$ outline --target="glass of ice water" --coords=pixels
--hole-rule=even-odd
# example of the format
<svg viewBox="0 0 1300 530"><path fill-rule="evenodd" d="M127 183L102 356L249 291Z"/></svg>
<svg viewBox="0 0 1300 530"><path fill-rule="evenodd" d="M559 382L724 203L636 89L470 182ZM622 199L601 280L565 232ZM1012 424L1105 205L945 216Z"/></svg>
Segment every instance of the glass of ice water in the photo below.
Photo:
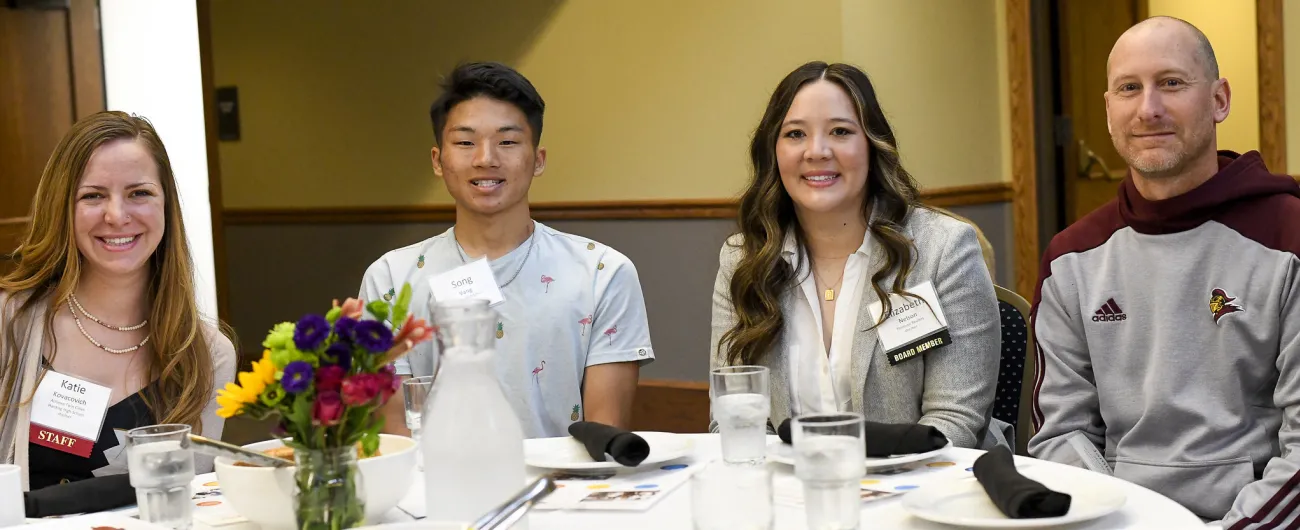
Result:
<svg viewBox="0 0 1300 530"><path fill-rule="evenodd" d="M177 530L189 529L191 525L191 484L195 476L193 455L190 445L190 426L181 424L165 424L136 428L126 433L126 445L130 483L136 490L139 519Z"/></svg>
<svg viewBox="0 0 1300 530"><path fill-rule="evenodd" d="M761 366L729 366L711 370L710 394L713 419L717 422L720 431L723 460L731 464L761 464L765 463L767 426L770 412L769 389L769 369Z"/></svg>
<svg viewBox="0 0 1300 530"><path fill-rule="evenodd" d="M403 389L405 409L405 421L407 428L411 431L416 447L420 447L420 438L422 422L422 413L434 380L434 376L420 376L406 379L403 383ZM417 463L422 469L422 451L417 451Z"/></svg>
<svg viewBox="0 0 1300 530"><path fill-rule="evenodd" d="M809 528L831 530L858 530L861 508L860 486L865 470L864 417L857 413L806 414L793 419L791 426L795 456L795 473L803 485L807 522Z"/></svg>
<svg viewBox="0 0 1300 530"><path fill-rule="evenodd" d="M694 530L772 530L774 523L773 498L773 471L765 466L738 466L715 461L692 475L690 481L692 505L692 517Z"/></svg>

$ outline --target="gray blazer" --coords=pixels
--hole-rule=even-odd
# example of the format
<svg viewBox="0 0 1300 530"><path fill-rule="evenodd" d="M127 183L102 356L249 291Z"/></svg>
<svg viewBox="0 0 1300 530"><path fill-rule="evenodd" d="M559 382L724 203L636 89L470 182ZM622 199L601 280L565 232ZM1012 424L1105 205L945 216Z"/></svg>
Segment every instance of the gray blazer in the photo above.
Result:
<svg viewBox="0 0 1300 530"><path fill-rule="evenodd" d="M908 286L932 281L949 326L953 344L891 367L873 329L877 315L870 314L869 306L880 301L871 286L871 275L883 265L884 247L871 237L870 265L865 267L851 361L853 377L863 383L852 388L851 411L863 413L867 421L894 423L920 423L936 427L957 447L985 447L1001 442L1001 433L988 433L999 368L1001 340L999 309L990 274L984 262L975 230L968 224L933 210L917 208L905 220L904 233L914 242L916 261L908 280ZM725 356L718 348L718 341L735 323L729 291L730 281L740 258L739 233L722 246L713 299L711 349L711 368L726 365ZM793 411L786 357L788 334L783 332L775 347L758 363L770 368L771 422L778 426ZM801 291L794 289L782 297L783 311L789 312ZM889 275L884 283L891 284L895 275Z"/></svg>

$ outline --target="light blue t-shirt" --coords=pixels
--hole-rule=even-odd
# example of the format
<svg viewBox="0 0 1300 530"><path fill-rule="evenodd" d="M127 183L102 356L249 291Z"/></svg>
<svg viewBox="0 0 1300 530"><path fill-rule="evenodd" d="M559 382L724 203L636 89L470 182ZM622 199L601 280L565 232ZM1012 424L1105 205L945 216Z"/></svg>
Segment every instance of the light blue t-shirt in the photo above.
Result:
<svg viewBox="0 0 1300 530"><path fill-rule="evenodd" d="M568 425L584 417L581 388L587 366L619 362L649 363L654 359L643 294L634 265L627 257L608 246L534 222L534 234L516 249L489 263L505 301L492 308L499 316L495 361L498 379L528 438L567 436ZM430 309L434 302L428 279L472 261L457 244L453 228L422 242L388 252L367 269L360 292L362 300L391 299L404 282L412 284L412 313L431 322ZM419 376L432 374L435 344L427 340L394 364L399 374Z"/></svg>

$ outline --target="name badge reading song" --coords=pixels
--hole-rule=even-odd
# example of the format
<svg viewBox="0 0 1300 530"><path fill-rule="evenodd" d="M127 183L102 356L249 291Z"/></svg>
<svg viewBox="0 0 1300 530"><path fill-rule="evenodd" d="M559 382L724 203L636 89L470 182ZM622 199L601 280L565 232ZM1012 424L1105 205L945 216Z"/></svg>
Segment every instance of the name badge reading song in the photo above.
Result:
<svg viewBox="0 0 1300 530"><path fill-rule="evenodd" d="M947 346L952 342L937 294L931 281L906 289L911 293L917 295L920 299L895 294L891 296L892 310L885 320L877 329L879 339L889 361L893 366L933 350ZM877 316L881 314L883 303L877 302L870 307L871 314Z"/></svg>
<svg viewBox="0 0 1300 530"><path fill-rule="evenodd" d="M47 371L33 398L30 419L30 441L39 445L87 458L89 457L100 433L111 396L111 389L106 387L53 371Z"/></svg>
<svg viewBox="0 0 1300 530"><path fill-rule="evenodd" d="M502 294L497 284L493 273L486 258L481 258L470 263L430 278L429 282L431 290L436 300L483 299L488 301L490 306L496 306L504 301Z"/></svg>

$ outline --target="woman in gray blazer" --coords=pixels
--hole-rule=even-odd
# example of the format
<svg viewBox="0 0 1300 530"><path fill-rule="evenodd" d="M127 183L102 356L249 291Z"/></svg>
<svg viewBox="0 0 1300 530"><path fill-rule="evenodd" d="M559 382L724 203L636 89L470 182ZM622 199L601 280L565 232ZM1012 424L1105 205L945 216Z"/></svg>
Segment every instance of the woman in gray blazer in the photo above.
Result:
<svg viewBox="0 0 1300 530"><path fill-rule="evenodd" d="M771 424L799 414L842 411L862 412L869 422L918 423L936 427L958 447L989 446L1001 437L988 432L1000 356L1000 319L993 284L973 227L919 203L916 181L901 167L896 141L865 72L848 65L811 62L793 71L778 86L750 145L754 176L739 205L739 231L722 246L713 300L711 366L762 365L771 369ZM927 333L894 333L911 327Z"/></svg>

